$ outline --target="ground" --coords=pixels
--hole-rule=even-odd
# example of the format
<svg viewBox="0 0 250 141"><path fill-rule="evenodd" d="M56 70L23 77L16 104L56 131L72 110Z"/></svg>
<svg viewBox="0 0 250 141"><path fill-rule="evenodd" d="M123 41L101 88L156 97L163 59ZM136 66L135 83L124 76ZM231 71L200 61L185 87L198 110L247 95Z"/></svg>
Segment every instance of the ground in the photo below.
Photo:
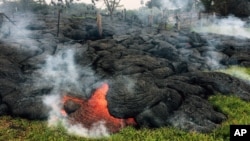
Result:
<svg viewBox="0 0 250 141"><path fill-rule="evenodd" d="M185 30L176 31L175 29L160 32L149 27L144 27L119 21L113 23L107 19L103 18L103 38L98 35L95 19L91 18L84 18L66 17L62 18L59 37L56 36L56 16L50 15L38 15L25 13L18 16L22 18L17 22L17 26L9 25L10 32L1 33L0 45L1 49L0 58L0 115L8 115L24 117L30 119L45 119L49 116L51 108L44 104L44 97L51 95L57 95L61 96L67 91L73 96L80 97L84 99L90 98L93 92L101 82L106 82L110 88L106 97L109 113L116 118L134 118L139 127L145 127L156 128L166 126L172 126L189 131L210 132L227 119L227 115L216 109L207 101L211 95L222 94L232 94L246 101L250 100L250 84L243 80L216 70L235 65L249 67L250 63L249 55L250 45L249 39L245 39L229 36L213 34L202 34Z"/></svg>

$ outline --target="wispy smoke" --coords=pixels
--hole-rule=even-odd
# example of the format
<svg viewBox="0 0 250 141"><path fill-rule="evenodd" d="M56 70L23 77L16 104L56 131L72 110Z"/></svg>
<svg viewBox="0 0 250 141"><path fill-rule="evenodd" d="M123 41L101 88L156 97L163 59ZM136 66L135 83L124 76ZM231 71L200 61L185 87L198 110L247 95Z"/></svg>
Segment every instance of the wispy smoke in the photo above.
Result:
<svg viewBox="0 0 250 141"><path fill-rule="evenodd" d="M9 18L10 19L5 18L7 17L4 17L4 21L1 30L1 34L0 34L2 38L4 37L6 38L15 39L17 42L28 37L31 33L32 32L26 29L26 28L33 20L34 19L33 14L29 13L24 13L26 14L20 14L17 16L12 15L8 14L4 14ZM12 20L10 22L9 19Z"/></svg>
<svg viewBox="0 0 250 141"><path fill-rule="evenodd" d="M45 96L43 100L44 104L48 106L51 110L49 114L48 122L48 126L51 127L55 127L62 124L69 134L71 134L83 137L99 138L100 137L108 137L109 135L109 133L105 125L105 122L101 121L94 123L91 128L86 128L84 127L80 124L72 124L68 122L67 116L62 115L61 111L62 107L61 98L62 98L60 94L50 94L52 95Z"/></svg>
<svg viewBox="0 0 250 141"><path fill-rule="evenodd" d="M56 51L54 56L48 55L43 55L46 57L45 64L38 64L40 69L34 70L30 77L32 77L32 87L39 90L42 89L49 89L51 92L43 97L43 102L50 110L48 120L48 126L56 126L59 124L64 126L68 133L86 137L95 137L108 136L109 133L103 121L99 121L93 124L91 128L84 128L81 124L77 124L73 125L68 122L68 118L60 112L63 106L62 99L63 95L68 92L83 98L89 98L93 89L97 87L100 82L98 77L96 77L94 72L91 68L87 67L78 66L75 62L75 51L72 49L66 49L70 47L63 44L59 44ZM17 48L14 48L18 51L24 52L34 52L38 49L41 53L39 46L39 42L35 39L33 35L39 35L36 31L28 29L33 27L34 25L39 27L44 25L44 23L37 23L40 21L37 21L32 13L19 13L18 16L6 14L16 23L14 25L6 20L3 24L0 35L1 40L12 43L14 42L18 44Z"/></svg>
<svg viewBox="0 0 250 141"><path fill-rule="evenodd" d="M250 38L250 31L249 31L247 23L239 18L233 16L229 16L225 18L220 18L214 15L210 15L212 16L208 16L208 18L203 18L201 19L192 27L194 31L202 34L206 36L209 32L210 33L221 35L229 36L242 39L246 39ZM216 52L216 47L221 44L221 40L218 38L211 38L207 39L208 46L210 47L210 51L206 53L207 57L206 56L207 65L208 65L213 69L220 69L225 67L219 62L224 58L220 58L224 56L218 52Z"/></svg>
<svg viewBox="0 0 250 141"><path fill-rule="evenodd" d="M68 130L69 133L72 134L84 137L89 137L94 138L105 137L109 136L109 134L106 127L105 126L105 122L101 121L98 122L93 124L91 128L89 129L85 129L87 128L81 127L83 126L79 124L75 125L69 125Z"/></svg>
<svg viewBox="0 0 250 141"><path fill-rule="evenodd" d="M79 84L79 78L80 80L78 67L74 62L74 56L73 50L68 50L64 52L64 51L59 52L56 56L48 56L45 66L40 70L43 77L43 78L41 81L51 85L57 91L61 90L62 91L70 91L74 90L76 92L81 92L81 84Z"/></svg>
<svg viewBox="0 0 250 141"><path fill-rule="evenodd" d="M39 87L54 87L49 95L44 96L43 100L44 104L48 106L51 110L49 114L48 125L51 126L57 126L59 123L62 124L69 133L81 136L88 137L93 137L108 136L109 134L106 128L104 122L100 121L96 123L90 128L85 128L80 124L73 125L68 122L67 116L61 113L61 109L63 109L62 97L65 92L75 93L83 97L88 97L90 94L90 90L86 90L86 87L91 87L92 89L95 85L94 83L97 79L94 75L93 71L89 68L81 67L75 64L74 55L74 50L63 50L58 52L55 56L50 56L46 59L46 63L40 71L41 78L38 78L36 86Z"/></svg>
<svg viewBox="0 0 250 141"><path fill-rule="evenodd" d="M250 38L250 33L249 29L246 28L247 25L245 21L243 21L239 18L232 16L228 16L230 17L220 19L214 16L212 19L203 19L200 21L198 23L193 29L197 32L208 33L212 33L226 35L230 36L246 38Z"/></svg>
<svg viewBox="0 0 250 141"><path fill-rule="evenodd" d="M161 2L163 6L163 8L165 8L169 10L184 9L187 7L191 0L173 0L175 1L171 0L162 0Z"/></svg>
<svg viewBox="0 0 250 141"><path fill-rule="evenodd" d="M250 84L250 74L247 68L240 67L236 66L232 66L225 70L224 69L222 70L217 70L220 72L226 73L233 76L243 80L244 81L249 84Z"/></svg>

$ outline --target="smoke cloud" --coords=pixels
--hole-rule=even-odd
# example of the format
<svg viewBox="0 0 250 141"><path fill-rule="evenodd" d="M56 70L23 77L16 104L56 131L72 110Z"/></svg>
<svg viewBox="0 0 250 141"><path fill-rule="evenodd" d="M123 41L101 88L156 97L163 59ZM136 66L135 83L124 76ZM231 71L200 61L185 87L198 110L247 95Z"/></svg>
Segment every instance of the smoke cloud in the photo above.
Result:
<svg viewBox="0 0 250 141"><path fill-rule="evenodd" d="M232 15L224 18L220 18L214 15L211 15L207 17L209 18L203 18L201 19L192 27L193 31L200 33L205 36L209 33L228 36L243 39L249 39L250 35L249 26L246 21L243 21L243 20ZM210 52L206 53L209 54L207 58L206 56L206 61L207 65L209 65L211 69L221 69L226 67L221 64L220 63L222 55L218 53L214 53L216 52L216 48L221 42L222 41L218 38L207 38L207 42L209 47L210 47Z"/></svg>
<svg viewBox="0 0 250 141"><path fill-rule="evenodd" d="M236 66L232 66L225 70L217 70L220 72L226 73L233 76L238 78L248 83L249 85L250 83L250 74L247 68L240 67Z"/></svg>
<svg viewBox="0 0 250 141"><path fill-rule="evenodd" d="M194 31L202 33L213 33L218 34L231 36L245 38L250 38L250 32L245 21L241 20L241 19L234 16L228 16L230 17L220 19L215 16L211 17L213 18L207 19L201 19L195 27L193 27Z"/></svg>
<svg viewBox="0 0 250 141"><path fill-rule="evenodd" d="M62 115L61 111L62 107L63 106L61 102L62 96L59 94L51 94L49 95L44 97L43 101L45 105L52 109L51 110L49 114L48 122L48 126L51 127L55 127L59 125L63 125L63 126L67 131L70 134L79 136L84 137L96 138L103 137L108 137L109 135L109 133L105 125L105 122L101 121L94 123L91 128L86 128L84 127L80 124L72 124L68 122L67 116L63 115Z"/></svg>
<svg viewBox="0 0 250 141"><path fill-rule="evenodd" d="M31 80L27 82L27 85L32 85L33 89L41 90L42 89L50 89L50 94L43 96L43 103L50 109L49 113L48 122L48 127L54 127L59 125L63 125L70 135L71 134L77 135L79 136L96 138L98 137L109 136L109 132L105 126L105 121L99 121L93 124L91 128L86 128L79 124L70 124L67 116L62 114L61 110L63 106L62 99L65 93L69 92L79 97L86 98L90 98L92 90L100 86L100 79L97 77L92 69L88 67L84 67L80 66L75 63L75 50L68 49L70 45L58 44L56 52L53 56L48 53L48 55L43 54L45 58L45 64L38 64L40 69L32 71L32 75L28 76ZM16 43L21 46L14 48L18 51L23 52L37 52L42 53L42 50L38 41L34 35L39 35L33 30L28 29L34 25L42 26L46 23L37 23L36 17L34 17L34 14L26 12L28 13L18 13L18 16L6 14L10 18L15 21L15 25L9 22L5 19L1 29L0 38L7 43ZM42 37L39 36L39 40L43 40Z"/></svg>
<svg viewBox="0 0 250 141"><path fill-rule="evenodd" d="M14 21L14 24L10 22L7 18L4 17L4 21L2 27L1 29L0 27L1 32L0 33L0 37L2 38L15 39L16 42L24 43L26 42L22 42L22 39L28 39L26 38L30 37L31 31L27 30L26 27L32 22L34 18L32 14L30 13L26 13L24 14L19 14L19 16L10 15L8 14L4 14L7 16L13 21Z"/></svg>
<svg viewBox="0 0 250 141"><path fill-rule="evenodd" d="M185 1L181 0L173 0L175 1L171 0L162 0L161 2L163 6L163 8L165 8L169 10L184 9L186 9L190 2L193 2L193 0L183 0Z"/></svg>
<svg viewBox="0 0 250 141"><path fill-rule="evenodd" d="M78 71L79 71L79 67L74 64L74 55L73 50L69 50L65 51L61 51L55 56L49 56L47 57L45 66L40 70L43 77L43 80L40 82L46 82L44 83L49 84L57 91L61 90L62 91L71 91L73 90L77 92L81 92L81 87L79 83L79 79L80 79Z"/></svg>
<svg viewBox="0 0 250 141"><path fill-rule="evenodd" d="M94 87L98 84L97 79L94 75L94 72L89 68L81 67L75 64L74 55L74 50L62 50L58 52L55 56L50 56L46 59L46 63L43 68L39 71L41 76L38 78L36 86L39 87L51 87L53 88L49 95L44 96L43 100L44 104L48 106L51 109L49 113L48 126L52 127L57 125L62 124L68 132L68 133L73 134L80 136L87 137L97 137L108 136L109 134L104 122L100 121L96 123L90 128L86 128L79 124L71 125L67 119L67 115L63 115L61 111L63 108L62 98L64 94L68 92L72 93L73 92L79 95L84 98L88 97L91 93L91 90L86 90L86 87L91 87L87 89L89 89Z"/></svg>

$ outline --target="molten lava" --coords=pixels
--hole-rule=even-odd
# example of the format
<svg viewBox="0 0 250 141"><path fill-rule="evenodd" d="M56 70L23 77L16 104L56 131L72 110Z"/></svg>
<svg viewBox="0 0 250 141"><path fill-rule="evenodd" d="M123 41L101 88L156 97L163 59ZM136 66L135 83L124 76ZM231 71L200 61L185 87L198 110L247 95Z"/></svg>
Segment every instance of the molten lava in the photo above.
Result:
<svg viewBox="0 0 250 141"><path fill-rule="evenodd" d="M63 97L63 102L64 106L68 101L68 103L72 102L79 106L79 107L71 112L68 111L64 109L62 111L62 115L67 116L70 118L71 123L81 123L84 127L89 128L91 128L95 122L96 123L102 121L110 132L115 133L113 132L118 132L122 127L130 125L136 125L136 124L133 118L124 119L113 117L115 116L110 115L109 110L108 112L107 104L106 95L109 89L108 83L104 83L98 88L96 90L93 94L90 99L86 100L87 99L82 99L75 97L74 97L67 95Z"/></svg>

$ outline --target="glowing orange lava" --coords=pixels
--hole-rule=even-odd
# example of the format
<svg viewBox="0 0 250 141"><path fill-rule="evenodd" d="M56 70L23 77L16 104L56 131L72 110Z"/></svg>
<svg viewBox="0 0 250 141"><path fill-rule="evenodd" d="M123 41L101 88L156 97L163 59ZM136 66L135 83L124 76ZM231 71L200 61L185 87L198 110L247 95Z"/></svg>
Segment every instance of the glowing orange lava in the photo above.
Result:
<svg viewBox="0 0 250 141"><path fill-rule="evenodd" d="M93 94L90 99L87 100L74 97L70 96L67 95L63 97L63 103L64 103L70 100L77 104L81 105L80 106L75 112L71 113L68 115L70 119L73 123L81 123L84 127L89 128L95 123L99 122L100 121L104 121L105 125L109 131L110 132L115 133L113 132L117 132L122 128L129 125L136 125L135 119L131 118L126 119L116 118L110 114L108 110L107 105L106 95L109 89L109 85L107 83L103 83Z"/></svg>

